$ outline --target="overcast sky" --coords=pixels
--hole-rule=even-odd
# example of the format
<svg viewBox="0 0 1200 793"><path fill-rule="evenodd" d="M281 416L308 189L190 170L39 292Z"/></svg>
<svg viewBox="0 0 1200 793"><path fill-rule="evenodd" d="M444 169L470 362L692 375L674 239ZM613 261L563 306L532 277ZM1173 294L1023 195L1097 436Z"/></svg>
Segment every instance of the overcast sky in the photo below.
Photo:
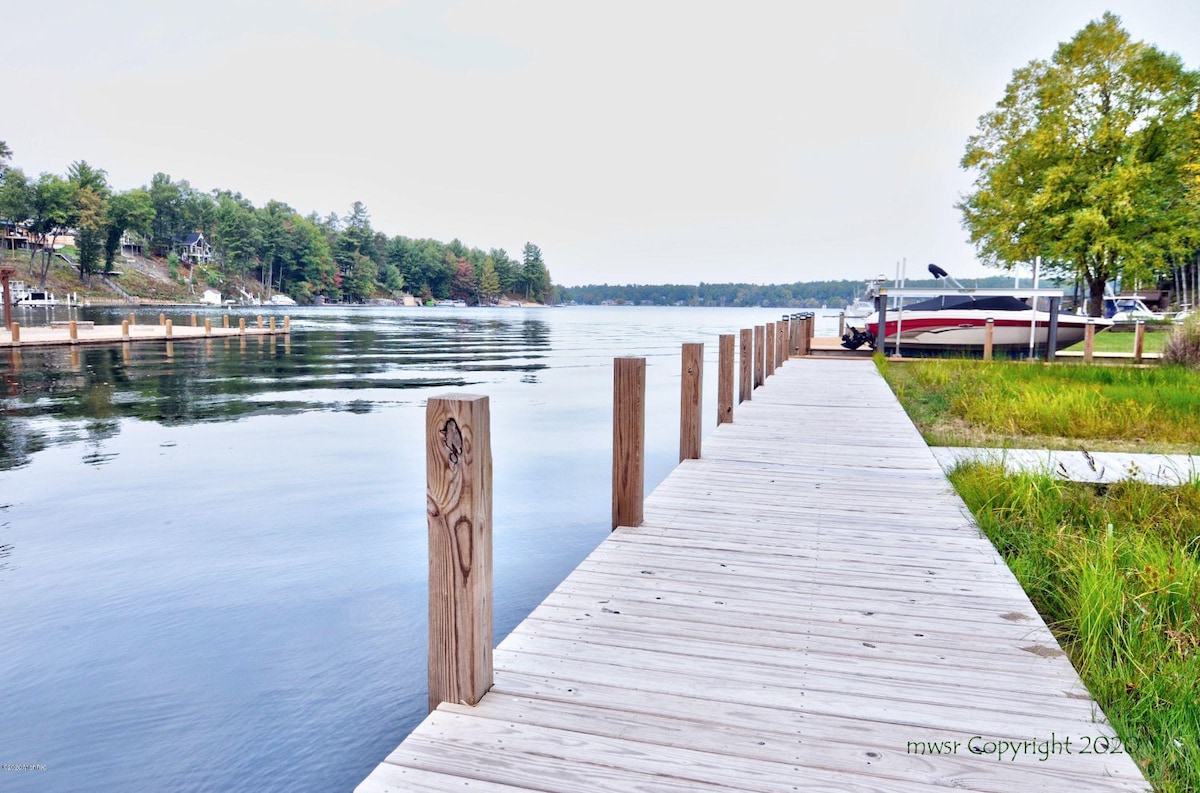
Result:
<svg viewBox="0 0 1200 793"><path fill-rule="evenodd" d="M142 186L159 170L201 189L239 190L257 205L276 198L301 212L345 215L354 200L365 202L377 231L504 249L517 258L526 240L539 244L556 283L782 282L891 275L903 257L911 274L934 261L957 276L982 274L953 205L971 182L957 164L977 119L998 101L1014 69L1042 57L1106 10L1117 13L1132 36L1179 54L1190 68L1200 68L1200 3L1195 0L871 0L825 2L662 0L215 0L180 3L169 0L9 3L0 19L0 70L7 99L0 105L0 133L27 174L60 173L79 158L105 170L117 190Z"/></svg>

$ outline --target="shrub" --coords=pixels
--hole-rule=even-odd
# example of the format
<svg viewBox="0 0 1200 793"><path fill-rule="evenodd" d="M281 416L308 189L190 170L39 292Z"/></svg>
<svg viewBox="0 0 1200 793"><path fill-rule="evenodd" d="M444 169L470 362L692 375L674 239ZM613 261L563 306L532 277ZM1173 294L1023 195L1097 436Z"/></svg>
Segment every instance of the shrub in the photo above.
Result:
<svg viewBox="0 0 1200 793"><path fill-rule="evenodd" d="M1200 370L1200 314L1192 314L1182 325L1176 328L1174 332L1167 340L1162 352L1162 362Z"/></svg>

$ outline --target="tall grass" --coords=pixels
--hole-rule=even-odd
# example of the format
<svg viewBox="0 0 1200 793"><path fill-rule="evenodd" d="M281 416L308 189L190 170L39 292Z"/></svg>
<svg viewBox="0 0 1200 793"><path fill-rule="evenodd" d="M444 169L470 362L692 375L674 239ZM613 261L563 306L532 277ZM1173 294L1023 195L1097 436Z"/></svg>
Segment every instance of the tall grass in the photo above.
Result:
<svg viewBox="0 0 1200 793"><path fill-rule="evenodd" d="M1168 337L1162 351L1162 362L1200 370L1200 314L1193 314Z"/></svg>
<svg viewBox="0 0 1200 793"><path fill-rule="evenodd" d="M1200 372L1171 365L1153 368L1073 365L1053 366L1023 362L932 359L895 363L879 358L879 367L902 403L930 443L940 445L988 445L1057 448L1121 449L1200 452Z"/></svg>
<svg viewBox="0 0 1200 793"><path fill-rule="evenodd" d="M1159 793L1193 793L1200 790L1200 482L1167 489L1130 481L1104 487L1059 481L1047 474L1006 474L1000 466L968 465L951 473L951 480L1061 642L1083 680Z"/></svg>

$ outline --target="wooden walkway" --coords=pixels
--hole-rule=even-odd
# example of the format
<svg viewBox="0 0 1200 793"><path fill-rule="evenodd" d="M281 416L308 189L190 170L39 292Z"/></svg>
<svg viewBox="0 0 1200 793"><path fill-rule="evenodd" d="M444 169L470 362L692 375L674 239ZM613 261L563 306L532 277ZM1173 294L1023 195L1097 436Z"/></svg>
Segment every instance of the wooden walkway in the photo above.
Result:
<svg viewBox="0 0 1200 793"><path fill-rule="evenodd" d="M1149 791L1089 694L1000 557L978 531L935 459L869 361L791 360L704 441L703 459L682 463L647 500L643 527L614 531L495 651L495 685L478 706L441 705L358 788L359 793L390 791L794 791Z"/></svg>

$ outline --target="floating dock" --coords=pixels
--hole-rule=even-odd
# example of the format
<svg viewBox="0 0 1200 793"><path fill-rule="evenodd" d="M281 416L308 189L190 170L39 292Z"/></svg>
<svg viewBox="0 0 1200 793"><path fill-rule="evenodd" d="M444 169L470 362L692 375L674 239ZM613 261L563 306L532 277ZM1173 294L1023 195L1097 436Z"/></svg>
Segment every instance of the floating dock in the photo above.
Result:
<svg viewBox="0 0 1200 793"><path fill-rule="evenodd" d="M195 324L175 325L172 320L165 320L158 324L132 324L127 321L114 325L96 325L90 321L56 321L48 325L22 327L18 324L0 329L0 348L20 348L42 346L105 344L155 341L164 342L290 333L290 318L284 316L279 324L272 315L267 322L260 316L247 323L244 317L235 324L214 327L210 318Z"/></svg>
<svg viewBox="0 0 1200 793"><path fill-rule="evenodd" d="M1018 583L948 482L935 458L870 361L790 359L704 441L701 459L686 460L645 500L643 525L617 528L494 652L494 685L475 707L443 702L357 788L359 793L394 791L559 791L563 793L769 791L1144 791L1151 789Z"/></svg>

